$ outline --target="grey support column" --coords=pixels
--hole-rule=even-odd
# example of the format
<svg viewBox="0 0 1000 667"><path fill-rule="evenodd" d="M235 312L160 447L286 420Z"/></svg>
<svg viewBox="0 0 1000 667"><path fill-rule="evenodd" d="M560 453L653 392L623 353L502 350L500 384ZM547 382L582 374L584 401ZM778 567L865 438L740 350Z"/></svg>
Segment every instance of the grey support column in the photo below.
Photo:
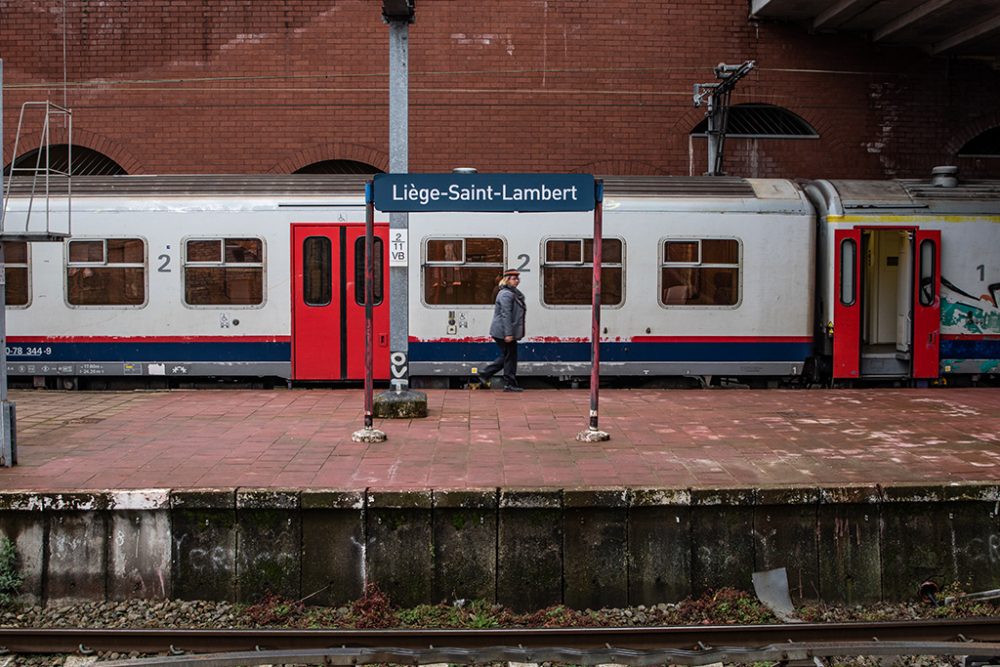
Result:
<svg viewBox="0 0 1000 667"><path fill-rule="evenodd" d="M389 148L390 173L408 173L408 21L392 20L389 24L390 39L389 44ZM390 380L393 388L399 391L409 389L408 365L408 267L390 266ZM408 213L390 213L390 244L400 231L403 239L407 239L408 223Z"/></svg>
<svg viewBox="0 0 1000 667"><path fill-rule="evenodd" d="M390 266L389 274L390 326L390 381L392 389L377 396L374 403L374 415L381 418L402 418L427 417L427 394L409 390L408 355L408 266ZM383 0L383 17L389 25L389 163L390 173L408 173L408 28L414 17L413 0ZM398 239L408 244L408 213L390 213L390 249Z"/></svg>

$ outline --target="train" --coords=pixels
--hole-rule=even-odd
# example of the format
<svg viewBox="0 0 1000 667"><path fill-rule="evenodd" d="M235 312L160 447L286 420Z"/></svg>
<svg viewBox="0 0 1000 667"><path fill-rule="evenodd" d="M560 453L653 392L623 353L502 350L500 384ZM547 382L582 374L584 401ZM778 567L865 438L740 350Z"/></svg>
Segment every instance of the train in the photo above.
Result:
<svg viewBox="0 0 1000 667"><path fill-rule="evenodd" d="M965 181L948 168L925 180L812 180L644 176L603 178L601 378L646 381L674 379L701 384L726 382L849 383L880 380L901 383L994 382L1000 372L1000 181ZM79 387L117 378L167 383L255 378L289 382L354 382L364 378L364 265L365 177L353 175L163 176L73 177L71 197L57 189L43 195L15 182L8 187L3 225L8 376L38 386ZM519 374L551 381L577 381L590 376L593 214L585 212L507 213L420 212L408 214L406 259L409 375L413 387L458 386L496 353L488 333L497 278L506 267L520 270L527 303L527 336L521 344ZM390 378L389 213L375 212L374 369L376 380Z"/></svg>

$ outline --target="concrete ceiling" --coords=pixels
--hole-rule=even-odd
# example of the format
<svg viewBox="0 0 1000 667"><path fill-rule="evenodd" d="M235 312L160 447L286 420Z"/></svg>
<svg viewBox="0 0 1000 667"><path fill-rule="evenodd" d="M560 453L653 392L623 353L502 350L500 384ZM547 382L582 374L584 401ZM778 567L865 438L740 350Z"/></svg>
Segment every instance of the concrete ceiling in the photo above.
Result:
<svg viewBox="0 0 1000 667"><path fill-rule="evenodd" d="M751 0L751 16L760 19L800 22L813 32L841 31L865 33L875 43L916 46L935 56L958 56L988 59L995 66L1000 66L1000 2L996 0Z"/></svg>

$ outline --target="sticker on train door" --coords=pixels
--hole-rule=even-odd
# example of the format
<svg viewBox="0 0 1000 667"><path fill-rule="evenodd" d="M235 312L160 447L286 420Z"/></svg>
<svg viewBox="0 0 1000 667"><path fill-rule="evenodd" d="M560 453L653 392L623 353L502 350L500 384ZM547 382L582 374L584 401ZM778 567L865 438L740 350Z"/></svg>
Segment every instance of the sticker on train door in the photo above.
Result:
<svg viewBox="0 0 1000 667"><path fill-rule="evenodd" d="M861 229L834 230L834 280L833 377L839 379L857 379L860 373L861 328Z"/></svg>
<svg viewBox="0 0 1000 667"><path fill-rule="evenodd" d="M935 378L939 377L940 355L940 336L941 234L940 230L923 230L917 229L914 236L913 305L912 378Z"/></svg>

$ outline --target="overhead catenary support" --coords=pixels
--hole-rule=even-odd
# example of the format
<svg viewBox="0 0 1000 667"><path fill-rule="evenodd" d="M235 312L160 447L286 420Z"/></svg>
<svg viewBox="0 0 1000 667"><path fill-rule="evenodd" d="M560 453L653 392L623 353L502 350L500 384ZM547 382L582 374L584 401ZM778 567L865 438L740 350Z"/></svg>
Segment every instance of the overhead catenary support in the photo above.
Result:
<svg viewBox="0 0 1000 667"><path fill-rule="evenodd" d="M728 65L721 63L715 67L715 73L720 83L695 84L693 99L695 107L700 107L704 100L707 104L706 116L708 121L707 139L708 147L708 161L706 174L711 176L724 175L723 167L724 147L730 97L736 83L754 68L756 61L750 60L738 65Z"/></svg>

